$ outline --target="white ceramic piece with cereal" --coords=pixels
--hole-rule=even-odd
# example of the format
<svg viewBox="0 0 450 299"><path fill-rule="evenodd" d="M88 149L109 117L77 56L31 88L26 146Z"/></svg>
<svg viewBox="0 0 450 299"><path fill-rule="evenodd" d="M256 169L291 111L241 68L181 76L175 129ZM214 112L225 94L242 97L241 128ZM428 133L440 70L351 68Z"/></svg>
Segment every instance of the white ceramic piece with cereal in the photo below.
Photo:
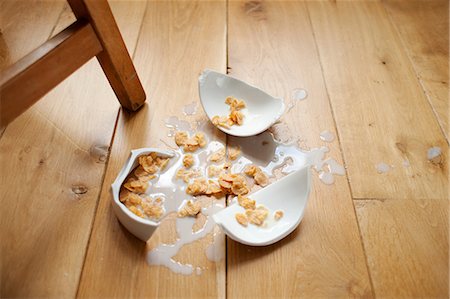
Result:
<svg viewBox="0 0 450 299"><path fill-rule="evenodd" d="M290 174L260 190L252 194L247 198L241 195L236 202L228 207L213 215L214 220L229 237L238 242L253 246L264 246L272 244L280 240L288 235L298 226L302 219L306 208L311 186L310 168L308 166ZM274 212L277 211L283 211L283 213L279 213L274 217L268 217L268 211ZM263 207L253 209L253 204L252 200ZM273 220L267 225L263 222ZM260 209L257 213L251 212Z"/></svg>
<svg viewBox="0 0 450 299"><path fill-rule="evenodd" d="M204 70L199 78L199 91L201 103L205 112L210 120L217 125L219 129L228 134L243 137L256 135L264 131L275 123L284 113L285 107L283 100L270 95L258 88L230 76L211 70ZM228 116L230 112L230 106L224 101L230 96L245 102L246 107L238 111L244 115L235 115L237 122L242 123L239 125L229 125L220 121L220 117ZM224 125L219 125L220 123L224 123Z"/></svg>
<svg viewBox="0 0 450 299"><path fill-rule="evenodd" d="M139 164L139 158L154 152L160 157L165 158L171 158L176 155L173 151L154 148L142 148L140 149L132 150L130 156L114 182L111 186L113 198L112 201L113 209L117 217L123 226L131 233L141 240L145 242L148 240L159 225L159 221L154 221L142 218L137 215L140 211L135 211L136 213L130 210L122 203L121 203L119 194L122 185L127 177ZM166 163L165 161L160 164Z"/></svg>

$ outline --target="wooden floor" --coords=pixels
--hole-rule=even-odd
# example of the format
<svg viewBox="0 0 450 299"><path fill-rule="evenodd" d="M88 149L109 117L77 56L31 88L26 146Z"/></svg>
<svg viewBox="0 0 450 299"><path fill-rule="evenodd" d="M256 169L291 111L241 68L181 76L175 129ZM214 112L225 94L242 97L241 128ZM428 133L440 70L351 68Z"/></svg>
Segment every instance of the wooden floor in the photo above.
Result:
<svg viewBox="0 0 450 299"><path fill-rule="evenodd" d="M112 9L148 96L147 104L135 115L122 111L96 60L90 61L0 133L0 194L1 268L0 297L140 297L321 298L358 297L399 298L443 298L449 295L448 218L449 57L448 0L412 1L327 1L185 1L110 1ZM347 173L330 186L322 184L314 175L314 188L304 220L296 231L276 245L254 249L226 240L226 259L214 264L198 253L212 240L212 236L184 248L176 258L209 268L200 275L177 275L162 267L150 267L145 260L147 250L159 242L174 239L173 221L166 221L147 245L134 238L119 225L111 209L110 185L132 149L147 146L163 146L170 141L162 127L167 116L180 114L182 106L197 100L197 75L205 68L226 72L262 87L270 93L288 99L295 88L304 87L309 93L308 99L298 104L284 119L291 130L302 136L308 147L324 146L318 135L325 130L333 131L338 138L330 145L330 155L346 166ZM66 2L58 0L24 1L0 0L0 68L7 67L72 22L73 16ZM441 160L429 162L426 151L432 147L441 147ZM382 162L395 166L387 173L379 174L375 166ZM227 137L219 134L217 138L225 142Z"/></svg>

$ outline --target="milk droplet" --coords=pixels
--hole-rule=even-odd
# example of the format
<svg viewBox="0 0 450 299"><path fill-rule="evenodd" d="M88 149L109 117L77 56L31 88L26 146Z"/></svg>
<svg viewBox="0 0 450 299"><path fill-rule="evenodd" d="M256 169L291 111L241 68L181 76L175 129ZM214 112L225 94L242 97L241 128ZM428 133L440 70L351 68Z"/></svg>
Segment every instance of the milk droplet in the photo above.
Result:
<svg viewBox="0 0 450 299"><path fill-rule="evenodd" d="M391 167L387 164L383 162L376 164L376 168L379 174L380 173L388 173L386 172L390 171Z"/></svg>
<svg viewBox="0 0 450 299"><path fill-rule="evenodd" d="M298 88L293 90L291 96L292 100L296 101L300 101L306 99L308 95L307 91L304 89Z"/></svg>
<svg viewBox="0 0 450 299"><path fill-rule="evenodd" d="M320 133L320 139L326 142L331 142L333 141L335 137L333 133L327 130L326 130Z"/></svg>
<svg viewBox="0 0 450 299"><path fill-rule="evenodd" d="M431 160L441 155L441 148L439 147L432 147L430 148L429 148L427 152L427 156L428 160Z"/></svg>
<svg viewBox="0 0 450 299"><path fill-rule="evenodd" d="M322 171L322 172L319 173L319 177L321 181L325 184L330 185L334 183L334 178L332 174L331 173Z"/></svg>
<svg viewBox="0 0 450 299"><path fill-rule="evenodd" d="M410 163L409 160L405 159L402 163L403 167L408 168L406 167L410 167Z"/></svg>
<svg viewBox="0 0 450 299"><path fill-rule="evenodd" d="M193 102L184 106L183 109L183 113L186 115L192 115L196 114L197 110L197 102Z"/></svg>

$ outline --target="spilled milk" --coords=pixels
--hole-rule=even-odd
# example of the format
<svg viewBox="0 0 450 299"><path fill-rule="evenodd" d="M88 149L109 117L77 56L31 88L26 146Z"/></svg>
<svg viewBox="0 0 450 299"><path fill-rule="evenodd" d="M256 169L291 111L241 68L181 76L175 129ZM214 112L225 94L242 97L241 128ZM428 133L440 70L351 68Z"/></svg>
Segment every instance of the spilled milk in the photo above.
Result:
<svg viewBox="0 0 450 299"><path fill-rule="evenodd" d="M247 165L254 164L260 167L274 181L278 169L282 175L286 175L297 170L309 165L317 172L320 179L324 184L333 184L335 175L345 175L345 168L334 159L326 156L329 151L329 147L323 146L306 151L299 148L294 138L275 136L271 132L267 131L255 136L243 138L228 135L228 145L241 148L241 154L237 160L232 162L231 171L235 173L241 173ZM160 244L147 253L147 261L149 265L157 265L166 267L176 273L188 275L193 274L201 275L206 268L177 261L174 258L182 247L212 234L213 242L205 246L204 253L208 260L215 262L222 260L225 256L225 237L221 230L217 227L210 216L225 207L219 201L213 200L213 202L201 210L206 219L203 227L194 232L193 229L196 219L191 217L181 218L176 218L176 224L177 240L172 244ZM186 185L182 180L176 178L176 172L182 165L183 151L178 148L175 160L164 173L162 173L147 193L151 196L156 194L160 195L164 194L164 207L167 214L175 212L189 199L196 200L196 198L185 193ZM197 122L192 125L188 122L173 116L167 119L165 123L169 131L168 136L173 136L176 130L184 130L192 133L196 131L203 131L208 139L212 139L219 132L208 122ZM206 148L198 150L193 155L196 162L194 166L202 173L203 177L208 178L206 171L208 165L215 164L208 161L208 155L226 146L221 141L211 141ZM282 140L290 142L283 144Z"/></svg>

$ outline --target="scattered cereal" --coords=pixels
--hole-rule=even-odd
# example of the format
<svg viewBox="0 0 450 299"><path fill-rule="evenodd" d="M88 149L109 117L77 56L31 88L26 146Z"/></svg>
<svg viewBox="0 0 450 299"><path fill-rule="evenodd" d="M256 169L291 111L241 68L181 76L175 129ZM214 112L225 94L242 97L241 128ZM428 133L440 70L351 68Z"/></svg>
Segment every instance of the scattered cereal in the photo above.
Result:
<svg viewBox="0 0 450 299"><path fill-rule="evenodd" d="M219 194L222 193L222 190L220 186L217 182L210 180L209 179L207 189L205 193L207 195L215 194Z"/></svg>
<svg viewBox="0 0 450 299"><path fill-rule="evenodd" d="M192 154L186 154L183 158L183 164L185 168L191 168L194 163L194 158Z"/></svg>
<svg viewBox="0 0 450 299"><path fill-rule="evenodd" d="M228 158L232 161L236 160L239 156L241 152L240 147L238 147L230 146L228 149Z"/></svg>
<svg viewBox="0 0 450 299"><path fill-rule="evenodd" d="M238 110L240 110L246 107L246 105L244 101L243 100L239 100L231 96L226 98L225 103L229 105L230 107L230 112L229 116L214 116L212 119L212 123L216 126L220 126L228 129L232 126L236 124L238 125L242 125L243 123L244 116L242 112Z"/></svg>
<svg viewBox="0 0 450 299"><path fill-rule="evenodd" d="M123 185L123 189L119 192L119 199L131 212L140 217L148 219L159 219L164 213L164 209L162 206L162 199L160 198L153 200L149 197L144 195L142 198L139 194L145 193L150 184L149 181L156 177L156 173L160 170L164 169L168 163L170 159L161 157L155 152L149 153L151 154L143 155L138 158L139 166L135 168L131 175Z"/></svg>
<svg viewBox="0 0 450 299"><path fill-rule="evenodd" d="M284 213L284 212L280 210L276 210L278 211L275 211L274 215L274 219L277 221L283 217Z"/></svg>
<svg viewBox="0 0 450 299"><path fill-rule="evenodd" d="M175 143L179 146L184 146L189 137L188 138L188 133L184 131L177 131L175 134Z"/></svg>
<svg viewBox="0 0 450 299"><path fill-rule="evenodd" d="M202 174L200 170L199 169L187 170L184 168L180 168L176 173L176 178L182 178L185 183L189 183L189 181L193 178L200 177Z"/></svg>
<svg viewBox="0 0 450 299"><path fill-rule="evenodd" d="M135 206L131 206L127 208L133 213L139 217L143 217L143 215L141 211Z"/></svg>
<svg viewBox="0 0 450 299"><path fill-rule="evenodd" d="M159 170L163 170L167 165L169 161L169 158L166 158L158 157L154 160L156 161L156 165L161 169Z"/></svg>
<svg viewBox="0 0 450 299"><path fill-rule="evenodd" d="M208 166L207 171L208 177L215 177L219 176L220 173L224 170L223 167L219 166L212 165Z"/></svg>
<svg viewBox="0 0 450 299"><path fill-rule="evenodd" d="M203 178L199 178L201 179L195 179L192 183L188 185L186 189L186 193L193 196L206 194L207 188L208 190L208 185L207 181Z"/></svg>
<svg viewBox="0 0 450 299"><path fill-rule="evenodd" d="M263 186L266 186L269 182L269 180L266 174L258 167L254 165L250 165L246 167L244 171L247 175L254 178L256 184Z"/></svg>
<svg viewBox="0 0 450 299"><path fill-rule="evenodd" d="M141 166L139 166L134 170L134 174L139 180L144 181L149 181L156 177L155 175L151 174L144 170L145 169Z"/></svg>
<svg viewBox="0 0 450 299"><path fill-rule="evenodd" d="M141 205L142 201L142 198L138 195L134 193L129 193L129 194L125 201L124 202L125 206L129 208L129 207L134 206Z"/></svg>
<svg viewBox="0 0 450 299"><path fill-rule="evenodd" d="M138 159L139 163L142 167L147 173L152 174L156 173L158 170L158 166L154 160L151 155L143 155L145 156L140 156Z"/></svg>
<svg viewBox="0 0 450 299"><path fill-rule="evenodd" d="M269 182L267 175L264 172L260 171L261 172L257 172L254 177L255 183L261 186L266 186Z"/></svg>
<svg viewBox="0 0 450 299"><path fill-rule="evenodd" d="M185 205L180 209L178 213L178 217L185 217L189 216L194 217L200 212L201 208L200 204L197 202L193 202L192 200L188 200Z"/></svg>
<svg viewBox="0 0 450 299"><path fill-rule="evenodd" d="M258 167L254 165L250 165L246 167L244 171L246 175L253 177L255 174L258 168Z"/></svg>
<svg viewBox="0 0 450 299"><path fill-rule="evenodd" d="M247 197L240 195L238 195L238 201L239 205L246 209L255 209L256 205L256 204L255 200L253 200Z"/></svg>
<svg viewBox="0 0 450 299"><path fill-rule="evenodd" d="M261 226L264 222L267 217L268 213L268 211L265 207L261 206L259 206L255 209L246 209L245 213L249 220L249 222L258 226Z"/></svg>
<svg viewBox="0 0 450 299"><path fill-rule="evenodd" d="M248 219L246 215L241 213L237 213L236 212L235 217L238 223L245 227L249 226L248 225Z"/></svg>
<svg viewBox="0 0 450 299"><path fill-rule="evenodd" d="M154 219L160 219L164 212L164 211L163 207L159 204L151 203L152 204L147 203L145 204L143 204L143 210L146 216L147 215L149 218Z"/></svg>
<svg viewBox="0 0 450 299"><path fill-rule="evenodd" d="M218 163L223 161L225 157L225 148L222 148L218 150L210 155L208 158L209 161Z"/></svg>
<svg viewBox="0 0 450 299"><path fill-rule="evenodd" d="M218 180L220 186L221 186L225 193L237 195L242 195L246 194L250 191L249 190L247 186L245 178L241 175L237 174L221 173Z"/></svg>
<svg viewBox="0 0 450 299"><path fill-rule="evenodd" d="M149 183L145 181L143 181L133 178L129 178L126 183L123 184L123 187L127 189L132 192L139 193L144 193L148 187L149 185Z"/></svg>
<svg viewBox="0 0 450 299"><path fill-rule="evenodd" d="M199 146L203 148L206 144L206 141L204 133L200 132L197 132L194 136L195 139L199 145Z"/></svg>
<svg viewBox="0 0 450 299"><path fill-rule="evenodd" d="M195 152L198 148L203 147L206 145L206 139L204 133L200 132L195 133L193 137L189 138L189 136L187 132L183 131L177 131L175 134L175 142L178 146L183 147L184 151L189 152Z"/></svg>

